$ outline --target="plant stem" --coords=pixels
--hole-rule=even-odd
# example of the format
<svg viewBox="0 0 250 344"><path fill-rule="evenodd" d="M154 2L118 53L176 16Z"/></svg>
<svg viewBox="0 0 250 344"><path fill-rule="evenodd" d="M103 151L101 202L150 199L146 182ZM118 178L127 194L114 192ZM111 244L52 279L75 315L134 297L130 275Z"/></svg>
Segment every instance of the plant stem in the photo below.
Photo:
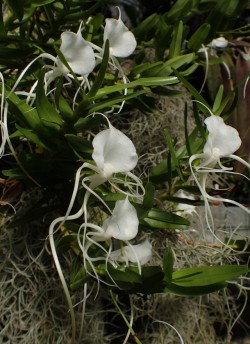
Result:
<svg viewBox="0 0 250 344"><path fill-rule="evenodd" d="M118 310L127 326L129 329L131 333L134 338L136 344L142 344L141 342L136 335L136 334L126 318L124 314L118 304L116 300L112 291L113 290L110 290L110 294L113 302L115 306Z"/></svg>

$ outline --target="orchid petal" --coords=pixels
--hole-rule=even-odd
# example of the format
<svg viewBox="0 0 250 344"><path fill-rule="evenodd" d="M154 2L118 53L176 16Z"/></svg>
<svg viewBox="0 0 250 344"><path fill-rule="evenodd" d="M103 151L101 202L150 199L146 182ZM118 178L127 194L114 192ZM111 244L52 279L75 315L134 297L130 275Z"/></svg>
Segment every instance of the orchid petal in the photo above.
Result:
<svg viewBox="0 0 250 344"><path fill-rule="evenodd" d="M89 43L85 40L83 38L79 29L77 33L69 32L63 32L61 36L62 43L61 44L60 49L65 58L72 69L74 73L78 74L82 76L87 75L92 72L95 66L95 57L94 52ZM60 59L58 65L62 68Z"/></svg>
<svg viewBox="0 0 250 344"><path fill-rule="evenodd" d="M113 237L113 238L125 241L135 238L138 232L139 221L138 219L136 210L133 205L129 202L127 198L125 200L117 201L111 217L106 220L103 225L103 229L105 233L104 235L105 239Z"/></svg>
<svg viewBox="0 0 250 344"><path fill-rule="evenodd" d="M119 18L118 20L111 18L106 19L106 24L104 30L104 45L107 39L109 40L110 48L110 55L117 57L126 57L132 54L136 47L137 43L133 34L124 24L121 19L121 14L119 8Z"/></svg>
<svg viewBox="0 0 250 344"><path fill-rule="evenodd" d="M223 37L219 37L217 38L212 40L212 42L210 44L211 47L214 48L218 48L222 49L227 47L228 45L228 40L227 40Z"/></svg>
<svg viewBox="0 0 250 344"><path fill-rule="evenodd" d="M104 172L105 175L110 176L114 173L121 172L128 172L133 169L136 165L138 161L138 156L136 150L132 141L124 134L110 125L110 128L102 131L96 135L93 141L93 145L94 151L92 157L99 169Z"/></svg>
<svg viewBox="0 0 250 344"><path fill-rule="evenodd" d="M135 245L124 246L122 249L116 250L112 252L111 251L110 258L116 261L125 262L129 261L133 263L137 263L138 262L138 260L141 265L145 264L151 259L152 255L152 246L149 240L145 240L145 241L139 244Z"/></svg>
<svg viewBox="0 0 250 344"><path fill-rule="evenodd" d="M219 157L227 156L233 153L238 150L241 144L241 139L240 139L238 131L234 128L228 125L226 125L221 117L212 115L204 120L205 123L209 132L208 138L203 151L205 154L210 155L214 154L214 149L217 149L219 153Z"/></svg>

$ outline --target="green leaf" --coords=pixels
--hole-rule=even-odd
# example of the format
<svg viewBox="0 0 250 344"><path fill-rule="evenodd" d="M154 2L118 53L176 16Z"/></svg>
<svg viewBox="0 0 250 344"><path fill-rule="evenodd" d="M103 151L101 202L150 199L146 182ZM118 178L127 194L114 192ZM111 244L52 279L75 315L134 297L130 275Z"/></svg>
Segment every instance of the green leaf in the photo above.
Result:
<svg viewBox="0 0 250 344"><path fill-rule="evenodd" d="M154 209L152 209L146 213L141 212L143 213L142 214L138 213L140 223L145 226L147 226L153 229L186 229L190 224L188 220L182 217L177 215L170 212L167 212L152 208Z"/></svg>
<svg viewBox="0 0 250 344"><path fill-rule="evenodd" d="M202 45L203 44L205 43L210 31L210 24L206 23L203 23L194 33L191 37L188 42L188 48L196 52L197 52Z"/></svg>
<svg viewBox="0 0 250 344"><path fill-rule="evenodd" d="M77 242L77 234L74 233L74 234L65 235L61 237L58 238L56 242L56 249L58 254L63 254L67 252L71 247L71 245Z"/></svg>
<svg viewBox="0 0 250 344"><path fill-rule="evenodd" d="M73 118L73 111L64 97L60 94L59 99L59 103L58 105L60 113L63 119L67 121L71 122Z"/></svg>
<svg viewBox="0 0 250 344"><path fill-rule="evenodd" d="M142 279L142 287L140 292L144 293L145 294L151 294L160 293L164 291L164 274L160 266L144 266L146 267L142 267L142 271L141 275Z"/></svg>
<svg viewBox="0 0 250 344"><path fill-rule="evenodd" d="M41 126L41 122L37 112L35 108L33 108L26 103L25 100L21 100L16 94L12 93L6 92L7 94L7 98L6 96L8 103L12 105L13 110L13 114L17 121L19 121L22 126L26 126L29 128L36 129Z"/></svg>
<svg viewBox="0 0 250 344"><path fill-rule="evenodd" d="M92 153L93 152L93 148L91 142L87 140L82 137L71 134L66 134L65 137L69 143L72 148L81 156L84 156L85 158L89 157Z"/></svg>
<svg viewBox="0 0 250 344"><path fill-rule="evenodd" d="M167 159L163 159L158 165L153 168L150 174L149 179L155 184L162 183L168 181L168 161Z"/></svg>
<svg viewBox="0 0 250 344"><path fill-rule="evenodd" d="M226 287L226 283L222 282L223 283L211 284L207 286L200 286L196 287L192 286L193 287L185 287L177 285L173 283L168 284L165 288L164 291L167 293L169 293L180 296L199 296L208 294L222 289Z"/></svg>
<svg viewBox="0 0 250 344"><path fill-rule="evenodd" d="M221 84L216 95L213 106L212 111L213 113L217 113L216 112L221 106L222 100L223 98L224 88L223 84L222 86Z"/></svg>
<svg viewBox="0 0 250 344"><path fill-rule="evenodd" d="M115 281L115 282L118 286L120 288L123 290L128 290L132 289L134 284L141 284L142 282L142 278L139 274L128 267L123 271L118 269L116 269L110 266L108 266L108 273L109 273L106 277L108 282L112 282ZM112 281L111 278L114 280Z"/></svg>
<svg viewBox="0 0 250 344"><path fill-rule="evenodd" d="M171 248L169 247L165 249L163 260L163 267L164 275L165 275L164 279L167 284L170 284L172 280L173 267L174 261L174 256Z"/></svg>
<svg viewBox="0 0 250 344"><path fill-rule="evenodd" d="M170 46L169 53L169 58L173 58L178 56L180 54L182 46L183 27L183 22L180 20L178 24L174 27L173 34L173 38Z"/></svg>
<svg viewBox="0 0 250 344"><path fill-rule="evenodd" d="M185 78L176 70L174 70L175 75L178 77L178 78L189 91L194 98L200 102L208 107L209 107L208 103L205 100L200 94ZM197 105L200 109L202 107L204 112L204 108L201 104L197 103Z"/></svg>
<svg viewBox="0 0 250 344"><path fill-rule="evenodd" d="M242 275L247 273L250 269L245 265L223 265L221 266L203 266L191 268L175 271L172 276L172 282L179 286L188 287L193 287L206 286L212 284L223 283L234 279Z"/></svg>
<svg viewBox="0 0 250 344"><path fill-rule="evenodd" d="M24 13L24 8L23 4L21 0L6 0L6 2L9 8L14 15L20 20L22 20Z"/></svg>
<svg viewBox="0 0 250 344"><path fill-rule="evenodd" d="M82 265L79 267L78 265L74 266L74 264L71 268L70 273L70 288L71 290L75 290L84 285L87 281L89 277L83 265Z"/></svg>
<svg viewBox="0 0 250 344"><path fill-rule="evenodd" d="M187 102L185 102L184 115L184 119L185 133L185 137L186 147L188 155L189 156L191 157L192 156L192 152L189 138L188 129L188 111Z"/></svg>
<svg viewBox="0 0 250 344"><path fill-rule="evenodd" d="M147 209L151 209L153 207L154 201L154 196L155 188L151 182L148 182L145 187L145 194L143 200L143 207Z"/></svg>
<svg viewBox="0 0 250 344"><path fill-rule="evenodd" d="M147 69L145 64L143 69L145 70L141 71L141 76L144 77L161 77L171 75L174 69L172 68L177 69L184 66L185 65L190 63L196 59L194 52L189 54L172 57L165 62L158 62L153 64L149 64Z"/></svg>
<svg viewBox="0 0 250 344"><path fill-rule="evenodd" d="M169 131L165 128L164 131L164 133L168 146L171 156L171 159L172 169L177 171L178 174L180 179L183 180L183 176L179 165L179 162L176 155L172 139L171 138Z"/></svg>
<svg viewBox="0 0 250 344"><path fill-rule="evenodd" d="M23 128L17 124L16 125L16 126L19 132L30 141L35 143L36 145L41 147L47 150L52 150L43 142L42 142L40 138L33 129L27 129Z"/></svg>
<svg viewBox="0 0 250 344"><path fill-rule="evenodd" d="M109 43L108 38L105 43L104 53L103 55L101 64L99 72L92 87L91 88L87 96L88 96L88 98L94 97L99 89L102 85L104 80L106 71L108 66L109 58Z"/></svg>
<svg viewBox="0 0 250 344"><path fill-rule="evenodd" d="M177 0L173 6L171 8L164 16L166 23L175 23L175 22L180 20L184 18L183 17L193 9L193 0Z"/></svg>
<svg viewBox="0 0 250 344"><path fill-rule="evenodd" d="M87 109L89 114L103 110L114 106L114 105L122 103L124 101L138 97L141 95L146 93L147 91L145 90L141 90L143 91L139 91L131 93L126 95L122 95L117 97L112 97L111 99L104 101L99 102L91 105L89 105Z"/></svg>
<svg viewBox="0 0 250 344"><path fill-rule="evenodd" d="M126 84L120 84L113 86L106 86L98 90L97 95L96 93L95 99L102 98L107 95L115 92L120 91L125 89L134 88L138 86L143 86L147 87L154 86L162 86L174 84L178 83L178 78L173 76L166 76L162 77L158 77L142 78L135 80Z"/></svg>
<svg viewBox="0 0 250 344"><path fill-rule="evenodd" d="M58 132L63 124L63 121L61 117L55 109L50 103L47 98L44 91L44 75L45 71L43 70L40 74L38 82L37 90L36 105L37 111L40 118L44 125L51 128L55 129Z"/></svg>
<svg viewBox="0 0 250 344"><path fill-rule="evenodd" d="M154 13L148 17L138 24L134 31L135 36L141 40L145 40L150 39L151 35L155 33L158 26L159 20L159 15L155 13Z"/></svg>

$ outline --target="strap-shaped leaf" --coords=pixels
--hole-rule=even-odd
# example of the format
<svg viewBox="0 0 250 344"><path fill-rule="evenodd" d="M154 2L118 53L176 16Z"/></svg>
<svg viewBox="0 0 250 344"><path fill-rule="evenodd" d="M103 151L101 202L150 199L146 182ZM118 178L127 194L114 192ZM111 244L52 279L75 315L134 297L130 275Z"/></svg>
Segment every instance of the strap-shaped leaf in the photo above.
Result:
<svg viewBox="0 0 250 344"><path fill-rule="evenodd" d="M88 98L90 98L96 95L97 92L102 85L104 80L106 71L108 66L109 58L109 40L107 39L105 43L104 53L103 56L102 61L99 72L92 87L91 88L88 94Z"/></svg>
<svg viewBox="0 0 250 344"><path fill-rule="evenodd" d="M173 38L170 46L169 57L172 58L176 57L180 54L182 46L183 32L183 23L180 19L179 24L175 26L173 32Z"/></svg>
<svg viewBox="0 0 250 344"><path fill-rule="evenodd" d="M45 94L44 87L44 76L45 72L43 69L40 74L37 89L37 91L36 106L38 114L41 120L45 126L58 130L60 130L61 126L63 125L63 121L60 115L50 103L47 98Z"/></svg>
<svg viewBox="0 0 250 344"><path fill-rule="evenodd" d="M193 51L197 52L200 47L205 43L210 31L210 24L206 23L203 23L194 33L191 37L188 42L188 48L193 50Z"/></svg>
<svg viewBox="0 0 250 344"><path fill-rule="evenodd" d="M183 176L180 168L178 159L176 155L172 139L168 130L165 127L164 132L164 133L168 146L171 156L171 164L173 167L174 170L175 168L181 180L183 180Z"/></svg>
<svg viewBox="0 0 250 344"><path fill-rule="evenodd" d="M220 266L204 266L189 268L181 270L175 271L172 276L172 281L177 285L187 287L201 286L205 286L213 284L222 283L232 280L242 275L247 273L250 269L245 265L224 265Z"/></svg>

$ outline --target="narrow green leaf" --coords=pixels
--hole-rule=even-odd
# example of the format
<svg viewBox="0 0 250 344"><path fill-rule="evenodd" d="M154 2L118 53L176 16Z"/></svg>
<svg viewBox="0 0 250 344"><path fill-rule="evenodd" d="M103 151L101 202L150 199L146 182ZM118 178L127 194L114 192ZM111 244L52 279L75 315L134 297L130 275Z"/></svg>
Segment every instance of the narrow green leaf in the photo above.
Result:
<svg viewBox="0 0 250 344"><path fill-rule="evenodd" d="M108 66L109 58L109 40L106 40L105 45L104 52L101 64L98 75L97 76L94 83L89 92L87 96L89 98L94 97L99 89L102 85L104 80L106 71Z"/></svg>
<svg viewBox="0 0 250 344"><path fill-rule="evenodd" d="M203 23L194 33L191 37L188 42L188 48L196 52L197 52L202 45L203 44L205 43L210 31L210 24L206 23Z"/></svg>
<svg viewBox="0 0 250 344"><path fill-rule="evenodd" d="M59 110L61 115L64 120L71 122L71 121L73 118L73 111L68 103L62 95L60 95L58 104Z"/></svg>
<svg viewBox="0 0 250 344"><path fill-rule="evenodd" d="M120 91L125 89L134 88L138 86L143 86L147 87L154 86L161 86L170 85L178 83L178 78L174 76L167 76L165 77L159 77L141 78L137 80L135 80L126 84L120 84L113 86L106 86L98 90L98 91L94 99L102 98L107 95L116 92Z"/></svg>
<svg viewBox="0 0 250 344"><path fill-rule="evenodd" d="M124 272L118 269L116 269L112 267L108 267L108 269L109 275L106 275L107 281L111 283L110 276L111 276L113 280L118 286L120 288L123 290L128 290L132 289L134 284L141 284L142 282L142 277L136 272L129 268L126 268Z"/></svg>
<svg viewBox="0 0 250 344"><path fill-rule="evenodd" d="M183 180L183 176L181 170L179 166L179 162L176 156L174 147L173 142L170 135L169 131L165 128L164 130L164 134L168 145L169 150L171 154L171 160L173 168L174 170L175 168L181 180Z"/></svg>
<svg viewBox="0 0 250 344"><path fill-rule="evenodd" d="M180 73L176 70L174 70L175 75L178 77L178 78L189 91L194 98L208 107L209 107L208 103L205 100L200 94ZM197 103L197 105L200 109L202 107L204 112L204 108L201 104Z"/></svg>
<svg viewBox="0 0 250 344"><path fill-rule="evenodd" d="M167 159L163 159L159 164L152 169L149 179L155 184L162 183L168 181L169 176L168 175L168 163L169 163Z"/></svg>
<svg viewBox="0 0 250 344"><path fill-rule="evenodd" d="M23 128L20 126L16 124L16 126L20 133L30 141L36 144L36 145L41 147L47 150L51 150L50 149L46 144L47 143L42 142L42 141L38 134L32 129L27 129Z"/></svg>
<svg viewBox="0 0 250 344"><path fill-rule="evenodd" d="M153 207L154 201L154 196L155 188L151 182L148 182L145 187L145 194L143 200L143 204L144 208L149 209L151 209Z"/></svg>
<svg viewBox="0 0 250 344"><path fill-rule="evenodd" d="M213 107L212 109L213 113L217 113L216 112L221 106L224 90L224 87L222 83L219 88L214 101Z"/></svg>
<svg viewBox="0 0 250 344"><path fill-rule="evenodd" d="M22 126L26 126L29 128L36 129L36 128L41 126L41 122L36 109L29 106L25 101L26 100L21 100L16 94L12 93L10 93L6 91L7 95L7 99L8 103L12 105L13 109L12 113L15 118Z"/></svg>
<svg viewBox="0 0 250 344"><path fill-rule="evenodd" d="M173 58L178 56L180 54L182 46L183 27L183 22L180 20L178 24L174 27L173 34L173 38L170 46L169 53L169 58Z"/></svg>
<svg viewBox="0 0 250 344"><path fill-rule="evenodd" d="M188 226L190 224L188 220L171 212L168 212L152 208L148 213L147 217L151 219L153 219L161 221L168 223L179 225Z"/></svg>
<svg viewBox="0 0 250 344"><path fill-rule="evenodd" d="M174 256L171 248L169 247L167 247L164 253L163 262L163 267L164 275L165 275L164 279L167 284L170 284L172 280L173 267L174 261Z"/></svg>
<svg viewBox="0 0 250 344"><path fill-rule="evenodd" d="M184 115L184 119L185 135L185 140L187 152L189 157L193 156L192 155L192 153L189 139L188 126L187 127L188 121L188 115L187 102L185 102Z"/></svg>
<svg viewBox="0 0 250 344"><path fill-rule="evenodd" d="M222 289L226 287L226 283L222 282L223 283L211 284L207 286L200 286L196 287L196 286L189 287L185 287L177 285L173 283L168 284L165 289L165 292L180 296L199 296L208 294Z"/></svg>
<svg viewBox="0 0 250 344"><path fill-rule="evenodd" d="M142 78L143 77L163 77L172 74L173 70L173 68L176 69L182 67L187 64L191 63L195 58L195 54L193 53L192 53L184 55L176 56L167 60L166 62L158 62L154 64L149 64L148 68L144 68L144 69L141 73Z"/></svg>
<svg viewBox="0 0 250 344"><path fill-rule="evenodd" d="M193 8L193 0L177 0L171 8L164 16L166 23L174 23L184 18Z"/></svg>
<svg viewBox="0 0 250 344"><path fill-rule="evenodd" d="M89 106L88 109L89 114L91 114L95 112L101 111L104 109L111 107L115 106L114 105L122 103L124 101L138 97L141 95L146 93L147 91L145 90L141 90L143 91L139 91L131 93L127 95L123 95L116 97L111 97L113 98L106 101L99 102Z"/></svg>
<svg viewBox="0 0 250 344"><path fill-rule="evenodd" d="M77 136L73 134L65 134L65 137L69 143L72 148L81 156L88 157L92 154L93 150L93 148L91 142L83 138L84 137Z"/></svg>
<svg viewBox="0 0 250 344"><path fill-rule="evenodd" d="M158 26L159 20L159 15L155 13L153 13L153 14L149 16L140 23L137 26L134 31L135 36L140 39L145 41L146 40L151 36L151 32L154 33L155 33Z"/></svg>
<svg viewBox="0 0 250 344"><path fill-rule="evenodd" d="M223 283L234 279L242 275L247 273L250 269L245 265L223 265L221 266L205 266L183 269L184 270L175 271L172 276L172 280L176 285L183 286L191 287L196 286L207 286L211 284Z"/></svg>
<svg viewBox="0 0 250 344"><path fill-rule="evenodd" d="M79 266L77 271L76 268L77 267L71 267L70 274L70 288L71 290L75 290L84 285L84 283L86 283L89 277L89 276L86 271L86 270L82 264L79 269Z"/></svg>
<svg viewBox="0 0 250 344"><path fill-rule="evenodd" d="M195 102L194 101L193 107L193 111L196 125L199 132L203 141L203 145L205 144L206 140L206 133L201 121L201 119L199 115L197 103ZM195 142L196 139L194 138L193 142Z"/></svg>
<svg viewBox="0 0 250 344"><path fill-rule="evenodd" d="M44 91L44 76L45 72L43 69L39 77L37 89L36 106L38 114L41 120L44 124L46 126L55 129L56 131L60 130L61 126L63 125L63 121L60 115L50 103L47 98Z"/></svg>
<svg viewBox="0 0 250 344"><path fill-rule="evenodd" d="M170 212L167 212L156 209L151 209L148 213L143 212L140 215L137 211L140 223L141 224L148 227L152 229L186 229L190 224L188 220L182 217L177 215Z"/></svg>

